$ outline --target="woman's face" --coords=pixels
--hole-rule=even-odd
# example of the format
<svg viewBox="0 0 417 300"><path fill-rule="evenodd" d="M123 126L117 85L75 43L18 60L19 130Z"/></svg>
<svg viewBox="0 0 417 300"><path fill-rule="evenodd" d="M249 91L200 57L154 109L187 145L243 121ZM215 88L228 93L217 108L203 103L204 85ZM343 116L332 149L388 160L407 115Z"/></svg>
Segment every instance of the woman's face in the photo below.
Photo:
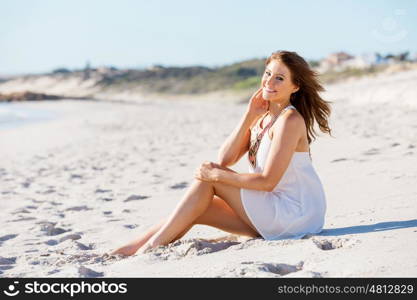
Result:
<svg viewBox="0 0 417 300"><path fill-rule="evenodd" d="M271 60L265 69L262 79L262 89L263 87L262 96L264 99L272 102L281 103L288 101L292 93L298 90L298 87L292 82L290 70L286 66L285 64L278 60Z"/></svg>

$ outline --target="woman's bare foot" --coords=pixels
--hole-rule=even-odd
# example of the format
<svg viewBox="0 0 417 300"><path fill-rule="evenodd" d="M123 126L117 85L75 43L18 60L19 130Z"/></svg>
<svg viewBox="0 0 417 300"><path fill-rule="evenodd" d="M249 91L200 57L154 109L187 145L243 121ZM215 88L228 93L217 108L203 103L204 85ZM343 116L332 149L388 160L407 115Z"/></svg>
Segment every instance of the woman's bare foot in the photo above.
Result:
<svg viewBox="0 0 417 300"><path fill-rule="evenodd" d="M128 245L121 247L111 252L110 255L117 255L130 256L134 254L135 254L138 249L137 245Z"/></svg>
<svg viewBox="0 0 417 300"><path fill-rule="evenodd" d="M137 252L138 254L142 254L150 252L153 248L149 243L145 243Z"/></svg>

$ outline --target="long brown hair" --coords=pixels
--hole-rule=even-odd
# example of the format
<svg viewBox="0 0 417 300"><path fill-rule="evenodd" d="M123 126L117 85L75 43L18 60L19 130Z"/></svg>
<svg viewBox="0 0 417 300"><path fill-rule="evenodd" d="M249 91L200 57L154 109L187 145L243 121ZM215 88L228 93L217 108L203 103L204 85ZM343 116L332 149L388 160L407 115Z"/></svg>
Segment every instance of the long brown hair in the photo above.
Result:
<svg viewBox="0 0 417 300"><path fill-rule="evenodd" d="M290 102L304 118L307 129L307 136L309 145L315 138L314 122L316 121L321 131L327 133L331 136L331 130L328 125L328 121L331 111L329 103L333 103L333 102L323 100L319 94L321 92L325 90L318 80L318 73L311 69L305 60L295 52L285 51L278 51L273 53L266 59L265 66L267 66L271 60L279 60L287 66L291 72L291 81L298 86L299 90L291 95Z"/></svg>

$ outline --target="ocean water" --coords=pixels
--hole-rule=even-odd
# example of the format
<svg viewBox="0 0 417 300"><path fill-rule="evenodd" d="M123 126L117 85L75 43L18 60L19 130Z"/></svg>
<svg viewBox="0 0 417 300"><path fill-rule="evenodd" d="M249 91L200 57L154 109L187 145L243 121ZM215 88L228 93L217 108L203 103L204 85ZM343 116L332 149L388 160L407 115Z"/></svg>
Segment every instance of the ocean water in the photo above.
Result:
<svg viewBox="0 0 417 300"><path fill-rule="evenodd" d="M0 103L0 130L14 128L22 126L26 126L34 123L35 122L39 122L51 120L58 118L58 113L52 111L30 107L23 104L12 102L6 102L4 103Z"/></svg>

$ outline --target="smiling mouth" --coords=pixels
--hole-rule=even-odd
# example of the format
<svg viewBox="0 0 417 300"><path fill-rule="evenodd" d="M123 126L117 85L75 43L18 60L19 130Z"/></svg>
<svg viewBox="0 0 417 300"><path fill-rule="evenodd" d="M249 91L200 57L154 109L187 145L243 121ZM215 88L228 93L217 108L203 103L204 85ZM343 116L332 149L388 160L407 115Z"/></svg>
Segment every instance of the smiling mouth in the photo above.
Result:
<svg viewBox="0 0 417 300"><path fill-rule="evenodd" d="M264 87L264 90L269 93L274 93L277 91Z"/></svg>

